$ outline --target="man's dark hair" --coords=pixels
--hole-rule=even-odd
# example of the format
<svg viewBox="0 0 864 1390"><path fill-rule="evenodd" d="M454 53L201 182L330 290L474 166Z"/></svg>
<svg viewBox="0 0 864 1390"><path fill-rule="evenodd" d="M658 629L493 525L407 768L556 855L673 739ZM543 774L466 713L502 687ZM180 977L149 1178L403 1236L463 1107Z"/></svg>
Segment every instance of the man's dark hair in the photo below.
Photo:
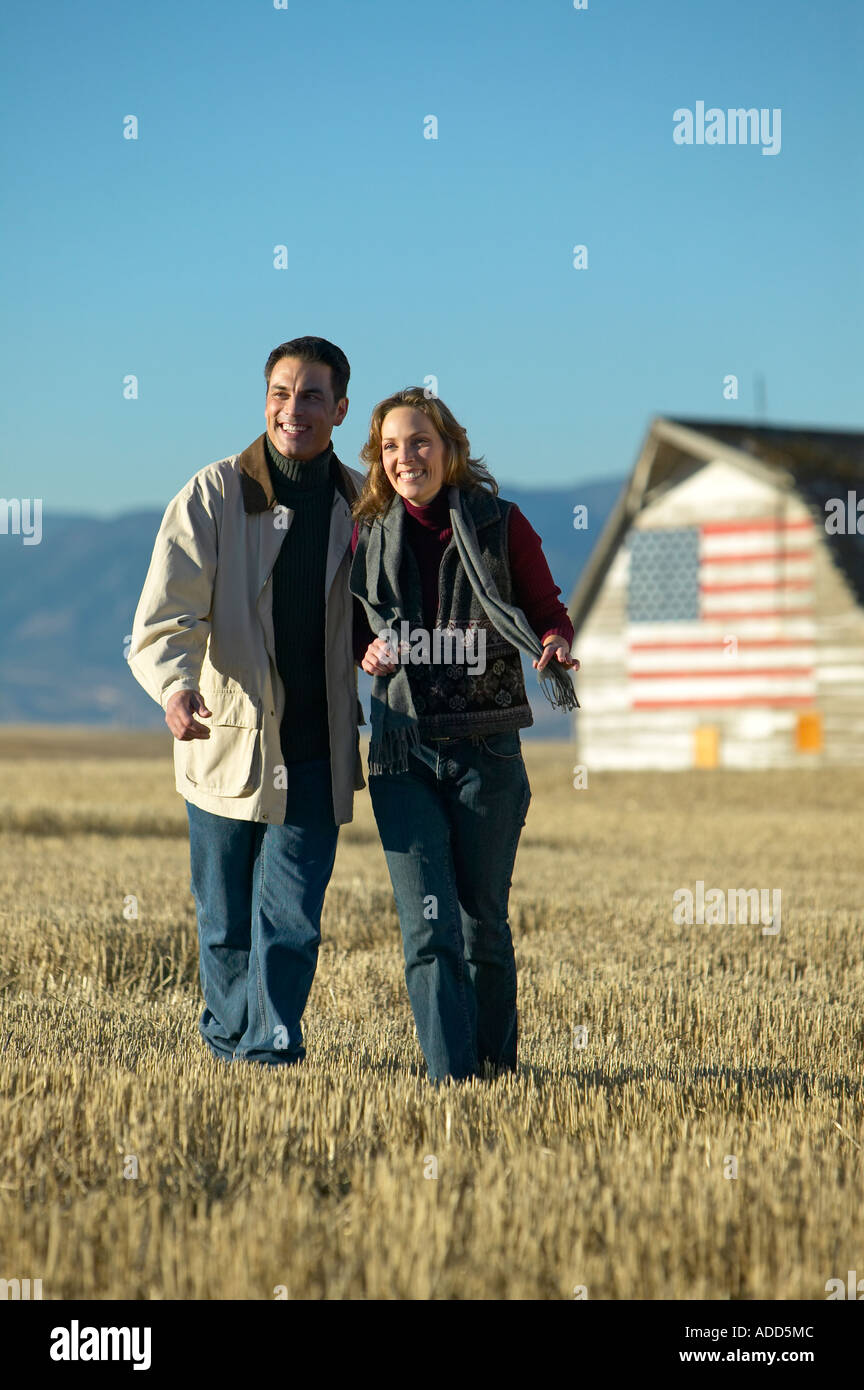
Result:
<svg viewBox="0 0 864 1390"><path fill-rule="evenodd" d="M295 357L304 362L319 362L327 364L330 368L332 387L336 402L346 395L350 374L350 366L347 358L340 348L322 337L304 336L285 342L273 349L267 360L264 371L268 389L271 372L279 360L285 357Z"/></svg>

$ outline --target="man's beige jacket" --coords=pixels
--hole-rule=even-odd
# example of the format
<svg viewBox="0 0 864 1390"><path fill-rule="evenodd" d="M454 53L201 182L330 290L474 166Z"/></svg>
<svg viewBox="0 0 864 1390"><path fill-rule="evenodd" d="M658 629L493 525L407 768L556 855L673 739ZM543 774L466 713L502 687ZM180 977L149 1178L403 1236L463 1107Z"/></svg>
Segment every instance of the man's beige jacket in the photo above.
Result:
<svg viewBox="0 0 864 1390"><path fill-rule="evenodd" d="M293 510L278 506L272 490L263 433L245 451L202 468L170 502L160 527L133 624L129 664L136 679L164 709L170 696L182 690L199 690L213 717L199 719L210 731L210 739L174 740L176 790L188 801L205 810L230 818L282 824L292 764L283 765L279 731L286 696L276 665L271 575L280 547L295 517ZM352 646L352 599L348 588L352 527L349 503L363 484L363 475L337 461L337 480L331 514L325 578L326 679L334 815L337 825L352 820L354 791L364 787L357 723L363 723Z"/></svg>

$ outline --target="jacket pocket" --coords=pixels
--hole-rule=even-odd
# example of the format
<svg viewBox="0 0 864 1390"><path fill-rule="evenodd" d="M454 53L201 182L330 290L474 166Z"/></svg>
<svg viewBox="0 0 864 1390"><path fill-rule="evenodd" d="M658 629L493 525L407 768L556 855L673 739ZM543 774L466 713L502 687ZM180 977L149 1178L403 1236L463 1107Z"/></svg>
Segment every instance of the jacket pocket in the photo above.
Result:
<svg viewBox="0 0 864 1390"><path fill-rule="evenodd" d="M189 741L186 754L185 773L187 780L202 791L224 796L238 796L255 789L260 779L261 702L247 693L236 680L217 674L210 687L202 688L201 693L212 714L211 719L200 721L210 727L210 738Z"/></svg>

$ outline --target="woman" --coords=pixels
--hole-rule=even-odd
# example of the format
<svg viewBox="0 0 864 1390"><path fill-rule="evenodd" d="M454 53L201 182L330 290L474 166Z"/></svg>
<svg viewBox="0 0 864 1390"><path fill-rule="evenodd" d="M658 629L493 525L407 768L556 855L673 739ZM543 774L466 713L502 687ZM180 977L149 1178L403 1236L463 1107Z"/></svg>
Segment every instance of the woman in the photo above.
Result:
<svg viewBox="0 0 864 1390"><path fill-rule="evenodd" d="M406 984L430 1080L494 1075L517 1068L516 962L508 920L508 900L515 855L531 795L517 730L533 723L525 692L519 648L529 654L552 703L566 710L577 705L570 676L573 629L542 553L540 539L516 506L500 498L496 482L480 459L471 459L467 434L443 402L414 387L397 392L375 406L362 456L370 471L356 504L350 589L355 596L355 657L373 680L369 790L395 896L403 938Z"/></svg>

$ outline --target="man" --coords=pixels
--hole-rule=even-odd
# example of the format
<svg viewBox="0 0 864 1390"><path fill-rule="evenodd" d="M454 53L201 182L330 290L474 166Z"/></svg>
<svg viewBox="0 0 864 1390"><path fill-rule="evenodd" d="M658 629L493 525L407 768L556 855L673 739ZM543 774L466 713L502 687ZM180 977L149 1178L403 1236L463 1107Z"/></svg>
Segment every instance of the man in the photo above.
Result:
<svg viewBox="0 0 864 1390"><path fill-rule="evenodd" d="M297 1064L305 1055L301 1019L317 966L321 911L335 856L339 825L352 820L354 790L364 787L357 726L362 720L352 646L352 603L347 584L351 560L351 506L363 476L341 464L332 450L331 432L347 415L348 360L338 347L319 337L301 337L275 347L266 364L265 432L243 451L198 471L165 511L133 624L129 663L137 680L162 706L173 736L176 788L186 800L190 834L191 886L197 909L201 984L205 1005L198 1028L214 1056L273 1065Z"/></svg>

